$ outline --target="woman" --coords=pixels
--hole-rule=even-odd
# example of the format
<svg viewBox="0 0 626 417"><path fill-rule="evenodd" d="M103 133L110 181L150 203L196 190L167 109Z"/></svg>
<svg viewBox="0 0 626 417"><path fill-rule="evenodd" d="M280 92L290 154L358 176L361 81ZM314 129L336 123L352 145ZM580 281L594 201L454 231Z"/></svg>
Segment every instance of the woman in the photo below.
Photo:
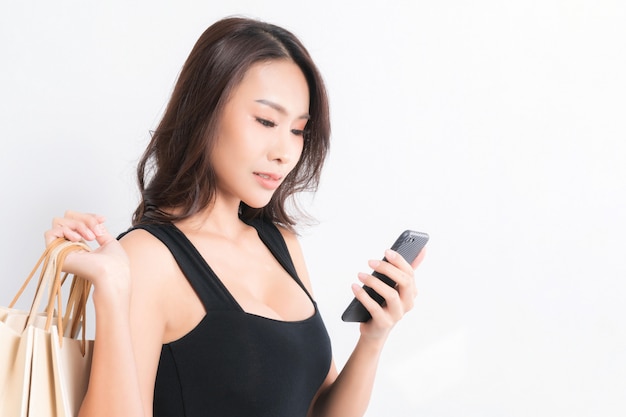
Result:
<svg viewBox="0 0 626 417"><path fill-rule="evenodd" d="M362 416L367 408L380 352L392 327L412 306L416 293L413 272L421 258L410 265L390 250L385 253L388 262L370 261L370 266L399 283L395 290L368 274L359 274L360 280L386 298L385 308L377 305L358 284L352 289L374 318L361 326L361 337L340 374L332 361L329 339L316 306L301 250L293 228L297 221L285 208L286 200L298 191L316 189L328 147L330 132L327 97L321 77L305 48L290 32L276 26L243 18L228 18L213 24L199 39L183 67L167 109L139 165L138 176L142 199L133 217L133 227L118 241L105 230L103 216L70 212L54 221L46 236L47 243L57 238L96 240L100 247L90 253L73 254L66 260L66 269L93 281L96 316L96 338L90 384L79 415L84 416Z"/></svg>

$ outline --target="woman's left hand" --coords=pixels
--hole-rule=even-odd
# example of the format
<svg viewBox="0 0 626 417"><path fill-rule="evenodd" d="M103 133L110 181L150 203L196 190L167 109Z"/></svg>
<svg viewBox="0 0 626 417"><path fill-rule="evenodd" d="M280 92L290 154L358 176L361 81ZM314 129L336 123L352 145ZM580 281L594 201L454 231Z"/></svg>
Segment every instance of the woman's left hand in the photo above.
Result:
<svg viewBox="0 0 626 417"><path fill-rule="evenodd" d="M395 288L389 286L379 279L369 274L359 273L358 277L361 282L375 291L385 299L385 303L381 306L367 294L365 290L357 284L353 284L352 289L356 297L371 314L372 319L367 322L361 324L361 336L370 340L384 342L390 331L405 314L413 308L417 292L414 276L414 272L425 256L425 249L421 252L411 265L397 252L388 249L385 253L386 261L372 260L368 263L373 270L385 275L397 283Z"/></svg>

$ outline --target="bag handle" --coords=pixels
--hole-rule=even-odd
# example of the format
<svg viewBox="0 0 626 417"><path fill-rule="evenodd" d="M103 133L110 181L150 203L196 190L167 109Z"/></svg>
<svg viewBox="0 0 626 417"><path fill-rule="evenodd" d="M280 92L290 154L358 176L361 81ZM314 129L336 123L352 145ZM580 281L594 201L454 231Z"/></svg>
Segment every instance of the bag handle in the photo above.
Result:
<svg viewBox="0 0 626 417"><path fill-rule="evenodd" d="M77 276L73 277L68 300L68 312L63 317L61 287L69 274L63 274L62 269L65 258L72 252L84 250L91 251L90 247L84 242L72 242L60 237L49 244L9 306L12 309L40 267L41 271L34 297L25 327L32 325L38 313L45 288L49 289L48 301L44 311L47 315L45 330L49 332L55 310L55 298L58 309L57 327L60 345L62 346L64 327L69 325L71 337L75 338L79 330L79 325L83 323L82 342L82 351L84 355L85 343L85 318L86 306L91 286L90 282Z"/></svg>
<svg viewBox="0 0 626 417"><path fill-rule="evenodd" d="M46 308L47 318L45 330L49 331L54 313L54 300L56 295L58 310L58 314L57 329L59 337L59 345L62 346L64 331L64 327L70 325L70 330L74 333L73 338L78 331L78 325L82 322L84 328L85 321L86 305L91 283L81 278L74 276L71 287L68 302L68 311L71 314L63 316L62 297L61 288L68 274L63 276L62 267L66 257L72 252L83 250L85 246L66 242L56 249L57 253L53 253L52 260L53 264L50 270L53 275L50 281L53 285L48 304ZM81 349L84 356L86 338L85 330L83 327ZM73 319L73 323L70 323L72 312L77 313Z"/></svg>
<svg viewBox="0 0 626 417"><path fill-rule="evenodd" d="M82 330L81 335L81 352L83 356L85 355L86 337L86 305L92 285L90 281L75 276L71 284L70 293L68 301L68 305L65 316L62 318L63 326L66 327L65 333L69 337L76 339L78 331ZM63 339L60 334L59 338L61 347ZM63 282L67 276L67 273L63 278ZM59 328L59 334L63 333Z"/></svg>
<svg viewBox="0 0 626 417"><path fill-rule="evenodd" d="M34 298L31 306L30 315L37 310L40 300L43 295L42 292L47 283L44 282L45 272L48 268L51 252L66 240L60 237L49 244L39 259L21 287L9 305L9 308L13 308L21 296L41 265L41 274L36 289Z"/></svg>
<svg viewBox="0 0 626 417"><path fill-rule="evenodd" d="M84 333L85 321L85 313L87 301L92 285L90 281L75 276L71 283L70 291L65 316L63 317L65 329L65 335L75 339L82 326ZM62 286L68 274L63 277Z"/></svg>

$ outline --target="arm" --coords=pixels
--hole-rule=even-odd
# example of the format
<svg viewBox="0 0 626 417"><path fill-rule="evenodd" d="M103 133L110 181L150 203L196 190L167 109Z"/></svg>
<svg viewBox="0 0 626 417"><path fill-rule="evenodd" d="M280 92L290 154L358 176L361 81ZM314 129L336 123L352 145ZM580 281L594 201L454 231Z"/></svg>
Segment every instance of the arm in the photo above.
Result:
<svg viewBox="0 0 626 417"><path fill-rule="evenodd" d="M65 262L64 269L90 280L94 285L93 299L96 313L96 336L89 385L79 416L105 416L118 415L143 417L152 415L152 393L161 340L158 327L147 323L162 322L147 302L155 294L144 286L145 267L136 245L129 235L124 247L103 228L103 217L69 212L63 218L54 220L52 229L45 234L48 242L57 237L64 237L70 240L96 240L100 247L91 252L70 254Z"/></svg>
<svg viewBox="0 0 626 417"><path fill-rule="evenodd" d="M363 416L369 403L381 352L391 330L407 311L412 309L417 292L413 273L425 255L424 249L411 266L398 254L389 250L385 254L388 262L370 260L369 265L375 270L390 277L398 284L395 290L369 274L359 273L359 281L372 288L386 299L386 305L381 307L358 285L354 284L352 288L356 298L360 300L373 317L369 322L360 324L360 337L353 352L339 374L334 364L312 404L309 413L310 417L338 416L342 417ZM305 285L310 288L310 283L300 248L296 238L285 232L284 234L298 272Z"/></svg>

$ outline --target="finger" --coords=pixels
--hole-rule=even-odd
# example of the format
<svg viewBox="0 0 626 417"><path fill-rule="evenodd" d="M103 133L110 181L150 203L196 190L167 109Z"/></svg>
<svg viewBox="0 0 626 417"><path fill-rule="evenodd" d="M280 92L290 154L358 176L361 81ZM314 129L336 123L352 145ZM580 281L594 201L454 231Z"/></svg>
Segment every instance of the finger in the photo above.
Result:
<svg viewBox="0 0 626 417"><path fill-rule="evenodd" d="M424 258L426 253L426 248L422 248L419 253L417 257L409 264L398 252L388 249L385 252L385 259L392 264L403 270L408 271L408 268L415 270L420 264Z"/></svg>
<svg viewBox="0 0 626 417"><path fill-rule="evenodd" d="M426 251L424 247L410 265L400 254L391 250L386 251L386 257L389 262L394 264L402 270L403 274L399 275L395 280L397 284L396 288L399 293L405 309L405 312L411 310L414 306L418 292L416 286L414 274L415 270L420 264L424 258ZM402 262L397 258L402 258Z"/></svg>
<svg viewBox="0 0 626 417"><path fill-rule="evenodd" d="M400 267L397 266L385 261L371 260L368 262L369 266L377 272L386 276L395 282L397 286L403 287L409 285L413 279L413 270L407 262L403 258L401 262L395 258L393 261L400 265ZM397 255L398 258L402 258L400 255Z"/></svg>
<svg viewBox="0 0 626 417"><path fill-rule="evenodd" d="M67 211L64 217L60 218L54 218L52 223L53 227L49 235L56 237L64 237L70 240L74 241L82 239L89 241L93 240L102 233L100 229L102 223L105 219L104 216ZM46 238L48 241L48 234Z"/></svg>
<svg viewBox="0 0 626 417"><path fill-rule="evenodd" d="M404 258L404 257L397 252L391 249L387 249L385 252L385 260L389 263L402 270L410 274L412 271L411 265Z"/></svg>
<svg viewBox="0 0 626 417"><path fill-rule="evenodd" d="M381 308L388 310L392 317L399 320L406 311L404 301L397 290L389 286L379 279L371 275L363 273L359 273L358 277L361 282L372 289L377 293L385 300L385 305ZM377 303L373 300L377 305Z"/></svg>
<svg viewBox="0 0 626 417"><path fill-rule="evenodd" d="M79 225L84 225L94 235L92 239L94 239L98 234L98 226L106 221L105 217L101 215L90 213L81 213L69 210L65 214L64 218L69 219L75 221Z"/></svg>
<svg viewBox="0 0 626 417"><path fill-rule="evenodd" d="M390 303L394 300L399 299L402 305L403 312L407 312L413 308L415 303L415 299L417 295L417 289L415 284L415 280L412 275L408 275L402 272L400 275L394 277L396 281L396 285L395 288L390 287L385 283L379 279L371 275L365 274L359 274L359 279L366 285L372 288Z"/></svg>
<svg viewBox="0 0 626 417"><path fill-rule="evenodd" d="M64 227L59 225L52 228L52 229L45 231L44 236L46 245L51 244L55 239L62 238L74 241L80 240L80 235L70 230L66 230Z"/></svg>
<svg viewBox="0 0 626 417"><path fill-rule="evenodd" d="M381 306L366 292L364 288L356 283L352 285L352 290L356 299L358 299L364 307L371 315L373 320L379 322L388 327L391 327L393 324L389 319L386 314L382 306Z"/></svg>
<svg viewBox="0 0 626 417"><path fill-rule="evenodd" d="M94 232L97 243L101 246L103 246L112 241L117 239L112 235L111 235L103 223L99 223L94 229Z"/></svg>
<svg viewBox="0 0 626 417"><path fill-rule="evenodd" d="M63 237L72 241L77 241L83 239L90 241L95 239L95 235L88 225L80 221L67 218L55 218L53 221L53 230L58 237Z"/></svg>

